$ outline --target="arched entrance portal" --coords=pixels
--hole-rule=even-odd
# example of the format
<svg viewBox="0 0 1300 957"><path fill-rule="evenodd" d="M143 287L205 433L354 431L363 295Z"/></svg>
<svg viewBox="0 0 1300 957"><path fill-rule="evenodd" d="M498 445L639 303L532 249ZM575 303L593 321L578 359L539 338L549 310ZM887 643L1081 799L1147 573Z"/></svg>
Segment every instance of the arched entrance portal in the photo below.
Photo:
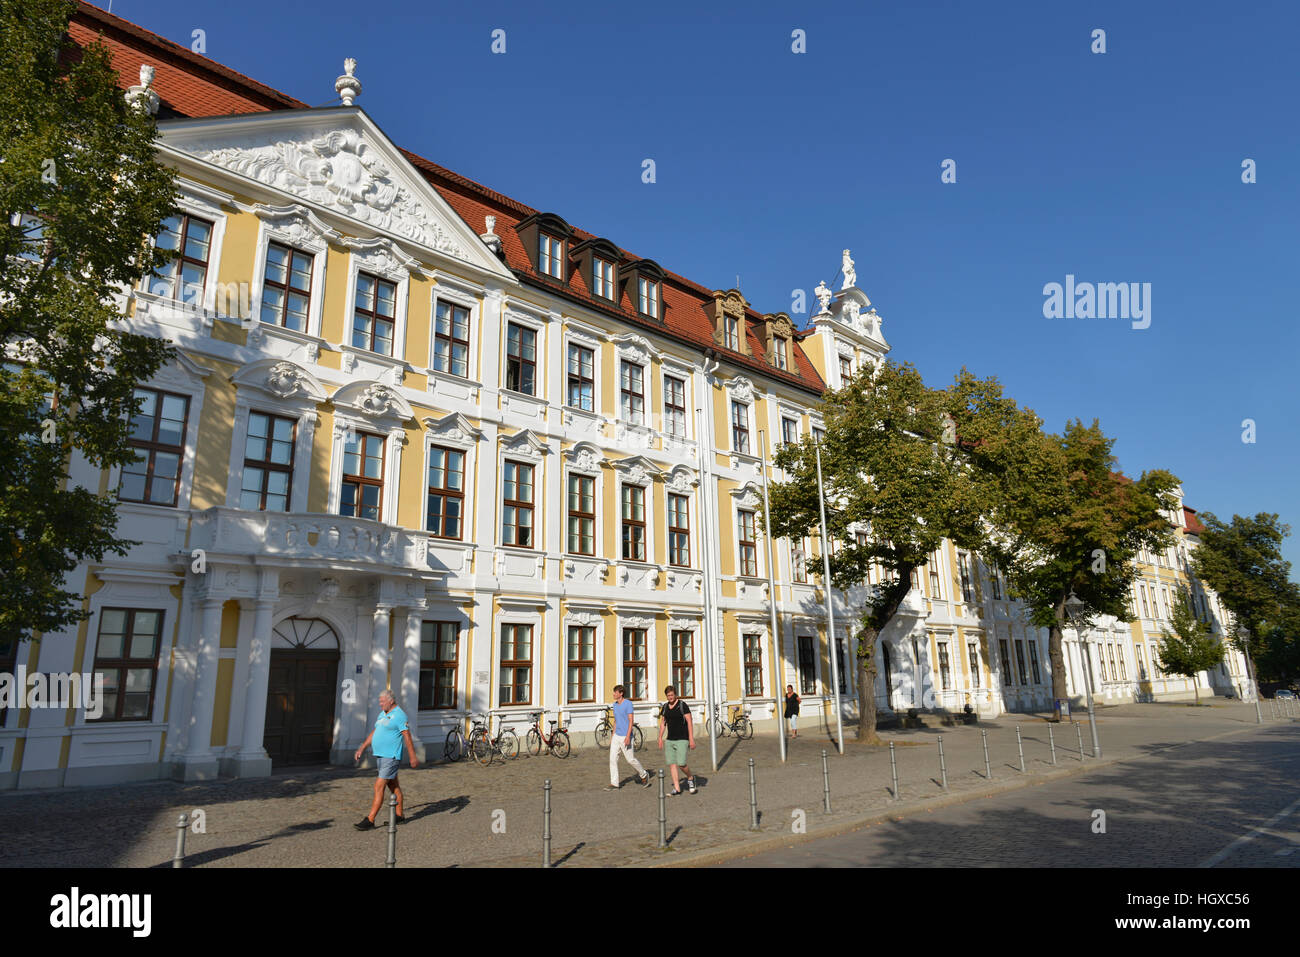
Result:
<svg viewBox="0 0 1300 957"><path fill-rule="evenodd" d="M264 746L274 767L328 762L332 743L340 646L337 634L324 620L290 617L273 628L264 740Z"/></svg>

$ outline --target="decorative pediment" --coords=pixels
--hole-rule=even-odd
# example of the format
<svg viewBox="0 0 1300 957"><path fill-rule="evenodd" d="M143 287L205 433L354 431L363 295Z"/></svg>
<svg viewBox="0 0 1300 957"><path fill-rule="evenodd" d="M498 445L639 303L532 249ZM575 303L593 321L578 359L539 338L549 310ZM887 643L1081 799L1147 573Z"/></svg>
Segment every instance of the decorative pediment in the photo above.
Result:
<svg viewBox="0 0 1300 957"><path fill-rule="evenodd" d="M657 478L661 478L663 474L662 470L653 462L643 456L633 456L613 462L613 467L622 474L624 483L634 485L645 485Z"/></svg>
<svg viewBox="0 0 1300 957"><path fill-rule="evenodd" d="M737 507L748 510L756 508L762 502L761 491L755 483L749 482L730 491Z"/></svg>
<svg viewBox="0 0 1300 957"><path fill-rule="evenodd" d="M392 387L376 380L364 380L345 385L333 394L332 401L336 407L347 409L376 420L391 419L402 421L413 418L414 412L408 402Z"/></svg>
<svg viewBox="0 0 1300 957"><path fill-rule="evenodd" d="M434 443L443 443L468 448L473 446L482 436L482 431L476 427L461 413L452 412L440 418L426 417L421 421Z"/></svg>
<svg viewBox="0 0 1300 957"><path fill-rule="evenodd" d="M795 331L793 323L785 313L779 313L767 316L771 332L775 335L789 339L793 337Z"/></svg>
<svg viewBox="0 0 1300 957"><path fill-rule="evenodd" d="M340 233L325 223L308 208L299 204L274 206L258 203L253 206L253 213L267 225L267 232L273 237L296 247L313 251L319 251L325 248L328 242L340 242L342 238Z"/></svg>
<svg viewBox="0 0 1300 957"><path fill-rule="evenodd" d="M754 389L752 381L744 376L739 376L727 381L724 386L732 400L747 403L752 402L754 397Z"/></svg>
<svg viewBox="0 0 1300 957"><path fill-rule="evenodd" d="M689 494L698 484L699 480L697 471L685 465L678 465L672 469L666 481L666 485L669 491L681 494Z"/></svg>
<svg viewBox="0 0 1300 957"><path fill-rule="evenodd" d="M598 474L602 465L607 461L600 449L591 442L581 442L562 453L569 471L593 475Z"/></svg>
<svg viewBox="0 0 1300 957"><path fill-rule="evenodd" d="M250 388L264 392L281 401L296 399L306 402L325 402L329 396L321 382L302 366L284 359L268 358L247 364L231 377L231 381L239 388Z"/></svg>
<svg viewBox="0 0 1300 957"><path fill-rule="evenodd" d="M657 358L660 354L644 337L630 333L614 337L610 340L615 344L616 351L620 359L647 366L651 358Z"/></svg>
<svg viewBox="0 0 1300 957"><path fill-rule="evenodd" d="M536 461L549 451L548 446L532 429L525 429L508 436L499 434L498 440L504 454L525 458Z"/></svg>
<svg viewBox="0 0 1300 957"><path fill-rule="evenodd" d="M334 213L395 237L503 276L509 273L444 199L368 116L356 108L337 107L295 111L273 111L248 115L165 121L160 124L163 152L215 167L316 207L319 211Z"/></svg>
<svg viewBox="0 0 1300 957"><path fill-rule="evenodd" d="M211 374L211 370L195 362L182 352L177 351L166 363L157 370L150 380L151 384L193 388L199 386L207 376Z"/></svg>

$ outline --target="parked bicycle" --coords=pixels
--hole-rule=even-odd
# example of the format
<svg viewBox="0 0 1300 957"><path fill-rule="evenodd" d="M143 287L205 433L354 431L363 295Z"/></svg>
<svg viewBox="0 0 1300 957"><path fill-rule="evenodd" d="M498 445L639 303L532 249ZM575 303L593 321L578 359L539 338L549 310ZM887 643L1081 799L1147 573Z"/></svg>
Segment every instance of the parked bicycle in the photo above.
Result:
<svg viewBox="0 0 1300 957"><path fill-rule="evenodd" d="M613 707L606 707L602 719L595 729L595 738L597 743L601 748L608 749L613 735L614 728ZM640 725L633 725L633 751L639 751L643 748L644 737Z"/></svg>
<svg viewBox="0 0 1300 957"><path fill-rule="evenodd" d="M498 753L505 759L517 758L520 749L519 740L512 727L502 726L494 737L490 732L491 715L481 716L470 714L469 719L473 725L467 738L457 726L450 730L445 741L443 755L449 761L457 761L469 755L482 766L489 766Z"/></svg>
<svg viewBox="0 0 1300 957"><path fill-rule="evenodd" d="M557 728L558 720L549 720L550 734L543 733L540 728L540 722L544 712L534 712L529 715L533 721L533 725L526 734L525 741L528 752L534 756L540 756L544 744L550 753L560 758L566 758L570 752L570 740L566 730L562 728Z"/></svg>
<svg viewBox="0 0 1300 957"><path fill-rule="evenodd" d="M753 735L753 723L744 712L742 705L734 705L730 707L730 717L726 720L721 719L719 706L713 706L712 731L715 737L725 737L729 732L735 734L740 740L750 740Z"/></svg>

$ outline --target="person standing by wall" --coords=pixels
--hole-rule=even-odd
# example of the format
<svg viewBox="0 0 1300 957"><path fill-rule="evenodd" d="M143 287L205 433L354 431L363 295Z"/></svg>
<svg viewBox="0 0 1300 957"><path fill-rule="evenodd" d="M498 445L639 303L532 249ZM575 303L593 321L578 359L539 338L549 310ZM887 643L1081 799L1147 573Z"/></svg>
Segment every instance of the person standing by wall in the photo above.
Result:
<svg viewBox="0 0 1300 957"><path fill-rule="evenodd" d="M789 721L791 730L790 737L797 737L797 717L799 712L800 698L794 691L793 686L788 684L785 697L785 703L784 716Z"/></svg>

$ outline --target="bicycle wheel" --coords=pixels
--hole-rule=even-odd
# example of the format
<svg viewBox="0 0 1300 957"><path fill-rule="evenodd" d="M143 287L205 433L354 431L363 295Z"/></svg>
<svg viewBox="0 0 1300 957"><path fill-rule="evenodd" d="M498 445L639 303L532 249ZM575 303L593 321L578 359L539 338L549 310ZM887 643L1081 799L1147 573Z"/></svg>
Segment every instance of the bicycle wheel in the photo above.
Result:
<svg viewBox="0 0 1300 957"><path fill-rule="evenodd" d="M638 751L642 750L644 743L644 738L642 730L639 725L633 725L633 750Z"/></svg>
<svg viewBox="0 0 1300 957"><path fill-rule="evenodd" d="M727 726L721 719L714 717L711 724L713 736L717 738L725 738L728 734L728 730Z"/></svg>
<svg viewBox="0 0 1300 957"><path fill-rule="evenodd" d="M525 739L525 746L528 753L533 756L539 756L541 752L542 741L541 736L537 729L534 727L527 732Z"/></svg>
<svg viewBox="0 0 1300 957"><path fill-rule="evenodd" d="M742 716L737 719L736 728L736 733L738 737L744 740L752 739L753 735L753 723L748 717Z"/></svg>
<svg viewBox="0 0 1300 957"><path fill-rule="evenodd" d="M468 751L481 766L489 766L492 761L494 750L486 732L480 728L472 732L468 741Z"/></svg>
<svg viewBox="0 0 1300 957"><path fill-rule="evenodd" d="M452 728L448 733L444 744L443 755L444 759L450 762L458 761L465 755L465 744L463 735L459 728Z"/></svg>
<svg viewBox="0 0 1300 957"><path fill-rule="evenodd" d="M504 758L509 759L513 759L517 758L520 750L520 744L517 735L511 730L507 729L501 733L499 741L499 747Z"/></svg>
<svg viewBox="0 0 1300 957"><path fill-rule="evenodd" d="M612 733L612 729L607 721L602 720L595 730L595 739L598 746L604 749L609 749Z"/></svg>
<svg viewBox="0 0 1300 957"><path fill-rule="evenodd" d="M561 730L557 730L551 740L551 751L557 758L564 758L568 756L570 752L570 741L566 731Z"/></svg>

